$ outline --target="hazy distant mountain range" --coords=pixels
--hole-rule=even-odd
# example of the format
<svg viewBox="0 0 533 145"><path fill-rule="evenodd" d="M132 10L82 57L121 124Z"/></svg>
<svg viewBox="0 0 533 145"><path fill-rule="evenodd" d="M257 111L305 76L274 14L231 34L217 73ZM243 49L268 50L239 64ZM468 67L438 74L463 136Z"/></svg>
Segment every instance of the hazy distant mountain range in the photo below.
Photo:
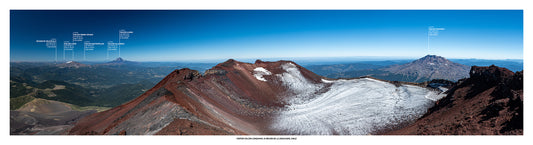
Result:
<svg viewBox="0 0 533 145"><path fill-rule="evenodd" d="M485 66L496 65L508 68L513 71L521 71L523 68L523 62L516 60L489 60L467 59L455 59L452 61L442 57L433 55L428 55L419 59L411 61L406 60L386 61L364 61L353 63L326 65L309 65L304 67L320 75L331 78L351 78L363 76L370 76L386 80L394 81L415 82L420 82L429 81L433 79L445 79L453 81L456 81L462 78L468 77L468 72L471 66Z"/></svg>

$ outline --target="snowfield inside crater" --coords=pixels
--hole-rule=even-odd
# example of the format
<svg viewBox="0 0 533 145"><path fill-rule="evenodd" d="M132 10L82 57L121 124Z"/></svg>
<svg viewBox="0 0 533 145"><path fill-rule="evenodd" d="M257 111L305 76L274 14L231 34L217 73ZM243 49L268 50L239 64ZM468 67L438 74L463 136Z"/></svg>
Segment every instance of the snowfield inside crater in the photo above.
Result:
<svg viewBox="0 0 533 145"><path fill-rule="evenodd" d="M266 81L264 82L268 81L262 76L265 75L271 75L271 72L262 67L258 67L254 69L254 75L256 78L257 79L261 81Z"/></svg>
<svg viewBox="0 0 533 145"><path fill-rule="evenodd" d="M369 78L365 78L348 80L322 80L323 83L332 83L329 91L319 94L314 93L319 89L325 85L321 84L314 84L302 76L293 64L289 63L281 67L287 72L277 75L285 86L297 93L301 93L292 98L293 101L284 110L277 114L270 128L275 131L284 134L311 135L343 134L350 135L360 135L373 133L380 130L403 123L414 121L423 115L429 108L433 106L434 102L444 96L440 92L416 86L408 85L402 85L397 87L393 84ZM312 99L297 99L303 97ZM308 95L316 95L311 97Z"/></svg>
<svg viewBox="0 0 533 145"><path fill-rule="evenodd" d="M293 104L299 104L307 102L308 100L313 98L315 93L321 88L324 86L321 84L314 84L312 83L304 77L295 65L291 63L287 63L280 66L286 71L286 73L280 74L276 74L276 76L281 79L280 80L283 84L285 86L289 88L293 94L289 94L287 95L292 97L283 97L287 99L288 100L283 100Z"/></svg>

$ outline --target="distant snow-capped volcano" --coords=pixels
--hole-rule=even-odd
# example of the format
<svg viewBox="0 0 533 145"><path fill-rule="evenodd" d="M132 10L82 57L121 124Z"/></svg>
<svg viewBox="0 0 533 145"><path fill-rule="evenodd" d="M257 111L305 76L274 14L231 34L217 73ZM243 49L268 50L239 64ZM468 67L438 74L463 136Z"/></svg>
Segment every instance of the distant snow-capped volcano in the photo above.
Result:
<svg viewBox="0 0 533 145"><path fill-rule="evenodd" d="M465 65L460 64L450 61L443 57L434 55L428 55L424 57L406 64L400 65L396 65L383 69L396 74L400 74L408 76L413 76L417 78L415 82L422 78L426 78L430 80L435 79L444 79L452 81L456 81L463 78L467 78L470 67Z"/></svg>

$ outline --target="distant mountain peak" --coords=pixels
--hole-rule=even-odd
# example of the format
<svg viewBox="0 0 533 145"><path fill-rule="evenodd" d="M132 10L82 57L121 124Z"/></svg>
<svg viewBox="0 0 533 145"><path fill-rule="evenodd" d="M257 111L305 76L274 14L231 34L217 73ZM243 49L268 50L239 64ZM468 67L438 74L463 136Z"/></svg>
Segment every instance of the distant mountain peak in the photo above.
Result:
<svg viewBox="0 0 533 145"><path fill-rule="evenodd" d="M55 65L61 68L69 67L73 67L76 68L88 66L89 65L84 64L74 61L67 61L67 62Z"/></svg>
<svg viewBox="0 0 533 145"><path fill-rule="evenodd" d="M105 64L114 64L112 65L121 64L138 64L138 62L132 61L127 60L120 57L118 57L118 58L114 60L107 63Z"/></svg>
<svg viewBox="0 0 533 145"><path fill-rule="evenodd" d="M422 63L426 65L432 65L441 64L445 64L454 63L445 58L440 56L434 55L427 55L413 62L414 63Z"/></svg>
<svg viewBox="0 0 533 145"><path fill-rule="evenodd" d="M444 57L435 55L427 55L425 56L419 59L446 59Z"/></svg>
<svg viewBox="0 0 533 145"><path fill-rule="evenodd" d="M122 59L124 58L118 57L118 58L110 62L126 62L126 60Z"/></svg>
<svg viewBox="0 0 533 145"><path fill-rule="evenodd" d="M408 75L416 75L418 81L423 78L432 79L445 79L453 81L456 81L462 78L468 78L469 66L464 65L453 62L443 57L435 55L426 55L426 56L406 64L393 66L385 69L384 70L397 74Z"/></svg>
<svg viewBox="0 0 533 145"><path fill-rule="evenodd" d="M231 66L235 64L236 63L241 63L233 59L228 59L228 60L222 63L221 63L217 65L224 66Z"/></svg>
<svg viewBox="0 0 533 145"><path fill-rule="evenodd" d="M434 55L429 54L423 57L422 58L422 59L427 58L445 58L440 56Z"/></svg>

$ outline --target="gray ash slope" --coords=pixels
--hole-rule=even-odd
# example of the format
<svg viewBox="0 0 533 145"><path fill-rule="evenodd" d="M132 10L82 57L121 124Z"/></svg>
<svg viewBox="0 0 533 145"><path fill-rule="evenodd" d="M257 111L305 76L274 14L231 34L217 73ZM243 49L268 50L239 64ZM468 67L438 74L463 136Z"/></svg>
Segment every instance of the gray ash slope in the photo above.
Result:
<svg viewBox="0 0 533 145"><path fill-rule="evenodd" d="M65 134L67 130L71 128L78 119L97 112L96 110L84 110L74 109L71 104L56 101L37 98L26 104L19 109L10 111L10 135L56 135Z"/></svg>

